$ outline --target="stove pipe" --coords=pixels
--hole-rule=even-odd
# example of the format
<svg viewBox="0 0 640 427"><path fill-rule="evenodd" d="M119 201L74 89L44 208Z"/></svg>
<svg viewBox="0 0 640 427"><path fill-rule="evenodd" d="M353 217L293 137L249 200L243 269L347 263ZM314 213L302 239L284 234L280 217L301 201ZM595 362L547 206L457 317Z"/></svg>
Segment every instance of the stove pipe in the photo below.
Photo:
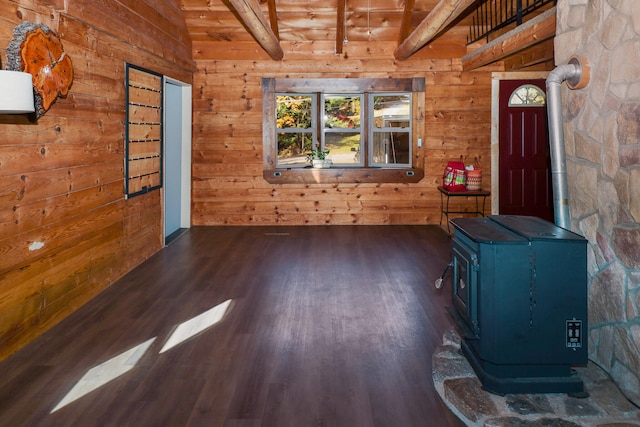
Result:
<svg viewBox="0 0 640 427"><path fill-rule="evenodd" d="M590 69L585 58L578 56L572 56L566 64L557 66L548 76L546 80L547 94L547 108L549 128L549 137L551 164L553 198L554 208L554 219L555 225L570 230L570 221L566 164L565 146L562 115L562 102L560 88L562 82L566 80L568 85L572 89L580 89L586 86L589 80Z"/></svg>

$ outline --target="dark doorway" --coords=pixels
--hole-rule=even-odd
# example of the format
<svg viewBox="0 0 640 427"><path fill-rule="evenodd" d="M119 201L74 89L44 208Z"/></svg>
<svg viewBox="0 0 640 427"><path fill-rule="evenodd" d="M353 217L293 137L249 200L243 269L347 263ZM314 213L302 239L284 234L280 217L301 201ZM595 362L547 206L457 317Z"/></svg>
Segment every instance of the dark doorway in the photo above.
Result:
<svg viewBox="0 0 640 427"><path fill-rule="evenodd" d="M553 222L553 200L550 165L545 87L545 80L500 80L499 99L499 213L505 215L520 215L535 216Z"/></svg>

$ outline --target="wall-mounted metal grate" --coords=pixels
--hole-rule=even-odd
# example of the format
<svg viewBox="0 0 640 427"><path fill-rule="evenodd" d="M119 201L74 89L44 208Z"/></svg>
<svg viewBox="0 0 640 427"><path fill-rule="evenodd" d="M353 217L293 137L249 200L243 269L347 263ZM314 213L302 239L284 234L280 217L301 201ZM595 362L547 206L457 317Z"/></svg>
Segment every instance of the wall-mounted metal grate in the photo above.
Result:
<svg viewBox="0 0 640 427"><path fill-rule="evenodd" d="M490 35L501 29L513 24L517 26L522 24L525 16L549 4L556 4L556 0L480 0L476 9L472 14L472 22L467 39L467 45L485 38L489 41Z"/></svg>
<svg viewBox="0 0 640 427"><path fill-rule="evenodd" d="M128 197L144 193L162 186L162 112L163 92L162 75L130 64L126 64L127 121L126 136L126 193Z"/></svg>

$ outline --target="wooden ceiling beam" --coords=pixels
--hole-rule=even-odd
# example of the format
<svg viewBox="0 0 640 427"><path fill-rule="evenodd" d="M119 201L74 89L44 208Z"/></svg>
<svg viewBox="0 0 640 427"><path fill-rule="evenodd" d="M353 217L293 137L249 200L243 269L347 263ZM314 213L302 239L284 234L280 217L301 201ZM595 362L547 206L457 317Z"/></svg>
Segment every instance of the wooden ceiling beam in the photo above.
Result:
<svg viewBox="0 0 640 427"><path fill-rule="evenodd" d="M277 60L281 60L284 56L284 52L277 37L271 29L259 5L256 0L228 0L235 10L243 24L272 59Z"/></svg>
<svg viewBox="0 0 640 427"><path fill-rule="evenodd" d="M405 0L405 4L402 17L399 39L399 43L401 43L407 38L409 34L412 17L413 9L416 0Z"/></svg>
<svg viewBox="0 0 640 427"><path fill-rule="evenodd" d="M276 4L276 0L267 0L269 15L269 19L271 28L274 34L279 41L280 38L279 34L278 21Z"/></svg>
<svg viewBox="0 0 640 427"><path fill-rule="evenodd" d="M430 42L448 25L462 14L476 0L441 0L416 28L397 48L394 53L395 58L399 60L406 60L419 49Z"/></svg>
<svg viewBox="0 0 640 427"><path fill-rule="evenodd" d="M556 7L554 7L499 37L486 45L462 58L462 64L465 71L473 70L500 60L524 50L534 45L541 43L554 37L556 29Z"/></svg>
<svg viewBox="0 0 640 427"><path fill-rule="evenodd" d="M335 50L337 54L342 54L344 45L345 35L345 26L346 24L345 20L346 8L346 0L338 0L337 9L336 32L336 46Z"/></svg>

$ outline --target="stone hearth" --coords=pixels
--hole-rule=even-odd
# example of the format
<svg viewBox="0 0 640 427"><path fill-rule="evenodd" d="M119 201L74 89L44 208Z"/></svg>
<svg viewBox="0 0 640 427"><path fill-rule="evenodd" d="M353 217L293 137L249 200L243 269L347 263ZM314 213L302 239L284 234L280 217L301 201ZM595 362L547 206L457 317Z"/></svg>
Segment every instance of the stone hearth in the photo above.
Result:
<svg viewBox="0 0 640 427"><path fill-rule="evenodd" d="M565 394L539 394L498 396L483 390L480 382L464 356L459 352L461 339L458 333L453 329L443 335L443 344L434 353L432 361L434 384L441 398L452 411L464 422L470 426L501 427L621 427L640 426L640 409L626 399L606 373L592 362L586 367L576 369L584 382L588 397L579 399Z"/></svg>

